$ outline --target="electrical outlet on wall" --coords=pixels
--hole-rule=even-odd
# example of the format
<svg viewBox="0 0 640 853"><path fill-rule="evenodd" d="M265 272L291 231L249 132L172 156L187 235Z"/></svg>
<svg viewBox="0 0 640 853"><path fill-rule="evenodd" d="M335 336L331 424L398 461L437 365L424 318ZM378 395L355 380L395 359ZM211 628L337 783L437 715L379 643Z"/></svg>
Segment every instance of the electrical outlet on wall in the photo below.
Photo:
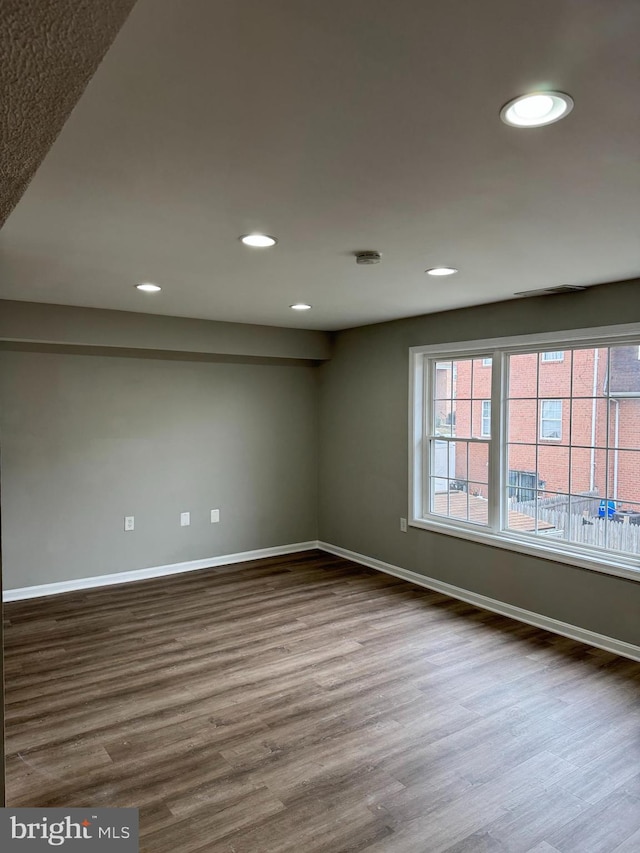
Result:
<svg viewBox="0 0 640 853"><path fill-rule="evenodd" d="M211 523L218 523L220 520L220 510L218 509L212 509L210 513L210 519Z"/></svg>
<svg viewBox="0 0 640 853"><path fill-rule="evenodd" d="M126 516L124 519L124 530L127 532L134 530L134 516Z"/></svg>
<svg viewBox="0 0 640 853"><path fill-rule="evenodd" d="M182 512L180 516L180 525L183 526L190 526L190 512Z"/></svg>
<svg viewBox="0 0 640 853"><path fill-rule="evenodd" d="M401 532L407 532L407 519L401 517L400 520L400 528Z"/></svg>

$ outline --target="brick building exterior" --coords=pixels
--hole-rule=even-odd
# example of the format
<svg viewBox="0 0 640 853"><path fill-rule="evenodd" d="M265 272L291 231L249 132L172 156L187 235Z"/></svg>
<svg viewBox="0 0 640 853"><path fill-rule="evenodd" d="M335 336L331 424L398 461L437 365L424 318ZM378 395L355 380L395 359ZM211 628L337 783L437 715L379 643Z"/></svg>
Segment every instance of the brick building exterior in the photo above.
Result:
<svg viewBox="0 0 640 853"><path fill-rule="evenodd" d="M640 510L640 351L637 345L617 347L527 354L511 356L508 395L508 458L510 497L519 500L531 499L536 489L541 497L552 497L555 493L579 495L589 492L616 501L616 508ZM464 439L488 437L490 429L491 359L460 360L436 372L436 396L443 398L450 396L453 383L455 401L437 400L436 419L445 433L460 439L454 451L455 477L459 482L467 481L469 493L486 497L488 461L485 445L464 443Z"/></svg>

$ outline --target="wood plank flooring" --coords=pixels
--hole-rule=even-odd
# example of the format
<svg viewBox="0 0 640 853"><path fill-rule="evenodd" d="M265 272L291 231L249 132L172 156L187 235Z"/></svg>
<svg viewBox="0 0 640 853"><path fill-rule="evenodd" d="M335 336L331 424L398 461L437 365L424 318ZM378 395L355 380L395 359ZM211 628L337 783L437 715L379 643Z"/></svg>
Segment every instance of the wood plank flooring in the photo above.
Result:
<svg viewBox="0 0 640 853"><path fill-rule="evenodd" d="M640 849L640 665L472 607L317 551L148 581L6 605L7 797L12 806L139 806L143 853L347 853L638 853Z"/></svg>

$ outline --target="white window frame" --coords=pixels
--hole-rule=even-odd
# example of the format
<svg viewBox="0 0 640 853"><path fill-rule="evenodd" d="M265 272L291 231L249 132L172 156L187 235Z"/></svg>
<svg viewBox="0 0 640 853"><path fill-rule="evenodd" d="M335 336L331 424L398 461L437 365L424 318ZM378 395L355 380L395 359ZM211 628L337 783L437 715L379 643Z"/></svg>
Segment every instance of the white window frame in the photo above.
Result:
<svg viewBox="0 0 640 853"><path fill-rule="evenodd" d="M491 436L491 400L483 399L481 402L481 434L482 438ZM485 415L485 404L488 404L489 410L488 416ZM485 423L488 418L489 422L489 427L488 431L485 431Z"/></svg>
<svg viewBox="0 0 640 853"><path fill-rule="evenodd" d="M564 361L564 351L543 351L541 354L541 361L544 363L556 363Z"/></svg>
<svg viewBox="0 0 640 853"><path fill-rule="evenodd" d="M562 440L563 428L563 400L556 398L538 398L540 405L539 430L539 439L545 441L554 441L561 442ZM556 418L544 417L544 408L546 403L559 403L560 417ZM555 436L544 435L544 425L545 421L555 421L559 422L559 434Z"/></svg>
<svg viewBox="0 0 640 853"><path fill-rule="evenodd" d="M636 344L640 336L640 322L622 325L411 347L409 353L409 502L408 515L410 527L444 534L595 571L640 581L640 557L609 552L596 552L590 548L549 538L543 541L528 534L506 529L506 503L495 484L505 483L508 479L505 406L501 403L507 396L507 355L525 353L548 346L556 349L591 348ZM491 401L499 400L501 405L491 405L491 437L486 439L489 443L489 478L488 527L423 512L428 493L428 468L425 414L425 400L430 398L428 359L442 360L486 358L487 351L492 353L493 365Z"/></svg>

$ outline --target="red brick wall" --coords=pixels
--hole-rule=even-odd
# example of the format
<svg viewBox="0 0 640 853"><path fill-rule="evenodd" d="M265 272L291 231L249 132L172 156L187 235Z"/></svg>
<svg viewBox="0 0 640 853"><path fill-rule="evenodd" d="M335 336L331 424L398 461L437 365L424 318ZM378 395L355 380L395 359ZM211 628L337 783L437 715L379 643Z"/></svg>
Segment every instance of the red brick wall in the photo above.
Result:
<svg viewBox="0 0 640 853"><path fill-rule="evenodd" d="M492 370L490 366L484 367L481 359L457 362L456 395L456 436L461 438L482 437L482 401L490 399ZM456 455L456 475L458 479L471 481L469 488L472 493L487 497L488 459L486 447L482 445L470 445L468 467L467 467L466 448L458 447Z"/></svg>
<svg viewBox="0 0 640 853"><path fill-rule="evenodd" d="M547 490L574 494L586 491L593 485L601 495L614 496L615 454L610 450L608 459L604 448L607 443L607 349L576 349L571 360L568 351L562 361L543 362L540 354L515 355L511 359L509 389L509 469L533 472L537 471ZM481 436L482 401L490 398L492 369L482 365L482 358L456 362L455 435L461 439ZM640 454L630 448L640 448L640 398L620 400L619 407L618 502L640 501ZM640 363L637 357L637 347L612 348L610 387L628 391L640 386ZM470 445L468 469L465 448L460 445L456 457L456 478L481 483L488 478L487 458L483 447ZM562 399L562 434L560 439L540 439L540 408L536 398ZM615 404L611 403L608 444L614 445ZM486 496L486 488L475 485L469 489ZM596 373L596 399L593 401L594 369ZM595 440L596 448L592 455L591 447Z"/></svg>
<svg viewBox="0 0 640 853"><path fill-rule="evenodd" d="M640 502L640 453L630 448L639 448L638 433L640 425L640 398L622 399L618 402L619 409L618 440L619 449L618 456L617 499L624 508L639 510L638 506L631 506L630 502ZM609 474L608 493L612 499L615 494L615 451L609 450ZM612 403L610 419L611 445L614 441L616 413L616 403Z"/></svg>

